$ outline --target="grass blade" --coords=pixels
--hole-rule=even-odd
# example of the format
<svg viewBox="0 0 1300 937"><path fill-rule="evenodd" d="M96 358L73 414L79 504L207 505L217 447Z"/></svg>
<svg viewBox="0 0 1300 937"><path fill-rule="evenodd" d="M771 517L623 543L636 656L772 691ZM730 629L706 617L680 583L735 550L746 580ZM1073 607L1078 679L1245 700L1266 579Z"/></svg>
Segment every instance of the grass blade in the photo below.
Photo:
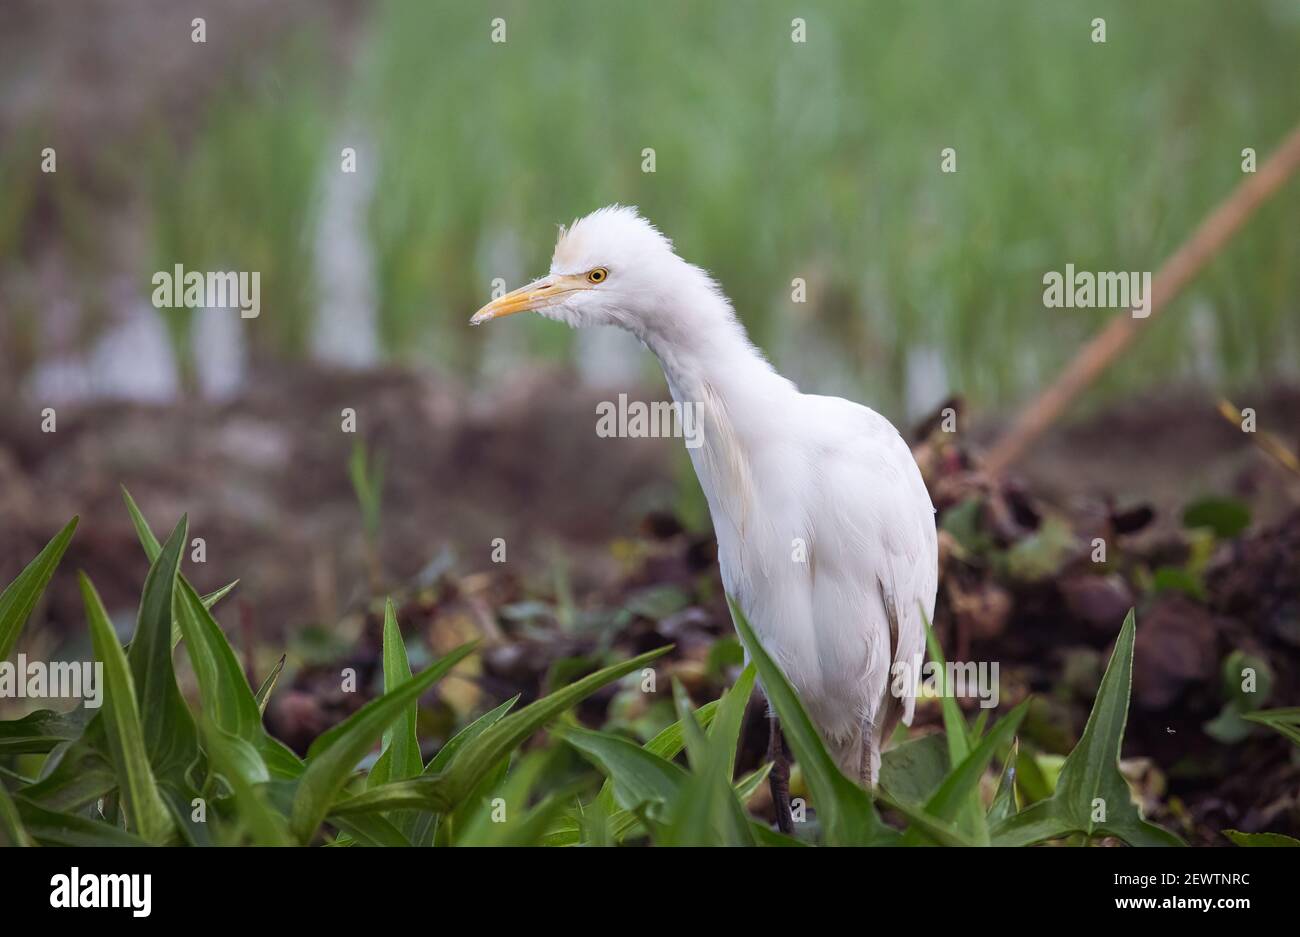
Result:
<svg viewBox="0 0 1300 937"><path fill-rule="evenodd" d="M1019 740L1013 743L1005 760L999 778L999 784L989 809L987 819L990 826L995 826L1005 821L1017 812L1016 793L1016 766L1019 754Z"/></svg>
<svg viewBox="0 0 1300 937"><path fill-rule="evenodd" d="M307 844L328 813L334 799L359 761L405 707L418 698L474 649L474 644L467 644L449 654L394 690L368 703L342 723L320 736L309 749L307 767L303 773L293 800L291 829L298 842Z"/></svg>
<svg viewBox="0 0 1300 937"><path fill-rule="evenodd" d="M1300 745L1300 707L1285 708L1262 710L1243 714L1243 719L1270 727L1286 737L1294 744Z"/></svg>
<svg viewBox="0 0 1300 937"><path fill-rule="evenodd" d="M294 841L282 816L271 808L259 787L268 779L265 764L257 750L245 740L225 731L206 719L203 724L205 747L214 768L225 778L233 793L239 816L253 842L258 845L275 846L293 845Z"/></svg>
<svg viewBox="0 0 1300 937"><path fill-rule="evenodd" d="M73 535L79 520L75 515L7 587L0 595L0 661L7 660L15 645L23 627L49 582Z"/></svg>
<svg viewBox="0 0 1300 937"><path fill-rule="evenodd" d="M299 777L304 769L301 761L281 743L268 734L262 724L262 712L228 640L193 588L184 578L179 577L174 606L175 618L185 636L186 650L198 683L204 714L221 730L250 744L259 752L272 776L286 779Z"/></svg>
<svg viewBox="0 0 1300 937"><path fill-rule="evenodd" d="M1230 829L1222 831L1223 835L1240 847L1300 847L1300 840L1280 833L1246 833Z"/></svg>
<svg viewBox="0 0 1300 937"><path fill-rule="evenodd" d="M679 719L683 726L687 751L694 770L673 807L671 822L658 830L656 841L666 845L753 845L753 838L748 819L733 790L728 770L734 756L734 739L729 738L731 724L739 725L736 702L753 684L752 667L746 667L746 673L723 701L713 724L714 738L710 739L693 719L689 698L678 680L673 681L674 699ZM652 818L643 814L640 819L652 826ZM749 696L745 693L740 709L740 715ZM718 732L719 723L726 723L726 728Z"/></svg>
<svg viewBox="0 0 1300 937"><path fill-rule="evenodd" d="M367 784L375 786L394 780L401 780L421 775L423 768L416 726L418 715L418 700L412 700L384 733L381 754L370 774ZM385 692L392 692L412 677L409 661L392 601L388 599L385 604L383 639L383 660Z"/></svg>
<svg viewBox="0 0 1300 937"><path fill-rule="evenodd" d="M255 700L260 713L264 716L270 696L285 666L287 655L282 654L275 667L261 685L255 695Z"/></svg>
<svg viewBox="0 0 1300 937"><path fill-rule="evenodd" d="M160 793L148 759L133 680L127 659L100 599L89 579L82 573L79 578L96 656L104 665L105 696L102 708L106 736L132 826L149 842L160 843L166 841L173 831L173 822Z"/></svg>
<svg viewBox="0 0 1300 937"><path fill-rule="evenodd" d="M444 775L426 776L388 783L335 803L329 809L329 816L352 817L367 814L407 809L417 809L440 813L447 813L454 804L448 797L449 786Z"/></svg>
<svg viewBox="0 0 1300 937"><path fill-rule="evenodd" d="M724 774L729 783L734 773L735 755L743 719L756 680L756 670L752 662L743 669L736 683L722 698L717 717L709 731L710 747L720 746L726 753Z"/></svg>
<svg viewBox="0 0 1300 937"><path fill-rule="evenodd" d="M671 650L670 645L600 670L531 704L518 712L505 717L465 746L445 774L448 799L456 805L476 787L501 760L507 757L518 745L551 720L602 687L641 667Z"/></svg>
<svg viewBox="0 0 1300 937"><path fill-rule="evenodd" d="M625 739L608 733L593 731L573 726L551 730L598 767L612 782L616 802L622 809L631 811L644 805L662 807L672 803L689 776L681 767Z"/></svg>
<svg viewBox="0 0 1300 937"><path fill-rule="evenodd" d="M204 713L220 729L249 743L257 743L261 732L261 712L243 671L227 639L192 587L182 581L177 591L175 610L186 644L186 649L198 683Z"/></svg>
<svg viewBox="0 0 1300 937"><path fill-rule="evenodd" d="M9 846L32 846L33 842L24 825L17 806L8 791L4 783L0 783L0 847Z"/></svg>
<svg viewBox="0 0 1300 937"><path fill-rule="evenodd" d="M138 506L125 486L120 486L132 524L148 560L152 564L162 550L162 546L153 533ZM210 609L238 585L238 579L203 597L204 607ZM175 648L182 636L178 621L173 620L171 624L171 647Z"/></svg>
<svg viewBox="0 0 1300 937"><path fill-rule="evenodd" d="M638 819L632 811L619 809L616 804L613 781L607 778L594 802L586 807L588 811L597 811L597 816L603 820L606 830L613 840L619 842L638 829ZM680 753L684 746L684 725L678 720L667 727L642 746L649 753L670 761ZM721 702L720 698L705 704L694 711L693 718L702 729L708 729L711 725ZM567 823L562 829L554 830L548 837L548 842L565 843L577 842L579 830L576 823Z"/></svg>
<svg viewBox="0 0 1300 937"><path fill-rule="evenodd" d="M520 695L516 695L468 724L447 742L431 760L424 770L424 774L437 774L445 770L451 763L460 749L495 724L509 712L519 699Z"/></svg>
<svg viewBox="0 0 1300 937"><path fill-rule="evenodd" d="M922 609L921 614L924 625L928 653L940 676L940 700L946 740L948 744L949 765L960 766L969 754L976 740L974 732L968 725L948 682L948 671L942 649L926 614ZM977 791L972 791L955 819L958 826L977 841L983 842L988 840L988 827L986 815L980 804Z"/></svg>
<svg viewBox="0 0 1300 937"><path fill-rule="evenodd" d="M150 845L146 840L110 824L71 813L58 812L37 804L20 795L14 798L20 815L29 834L41 846L120 846L137 847Z"/></svg>
<svg viewBox="0 0 1300 937"><path fill-rule="evenodd" d="M79 738L95 710L83 707L66 713L49 710L39 710L19 719L0 722L0 755L26 753L47 753L59 744Z"/></svg>
<svg viewBox="0 0 1300 937"><path fill-rule="evenodd" d="M174 588L181 558L187 539L187 518L183 516L153 561L144 584L135 631L126 655L132 672L146 748L155 777L178 788L186 787L183 776L199 755L197 728L177 684L172 659L171 629Z"/></svg>
<svg viewBox="0 0 1300 937"><path fill-rule="evenodd" d="M1135 628L1134 614L1131 609L1125 620L1079 743L1065 760L1055 789L1051 796L1006 819L993 830L993 842L999 845L1025 845L1077 831L1086 837L1113 835L1132 845L1182 845L1182 841L1172 833L1143 819L1139 809L1132 801L1128 785L1118 766L1126 723L1132 675Z"/></svg>
<svg viewBox="0 0 1300 937"><path fill-rule="evenodd" d="M956 821L972 801L979 802L979 782L997 750L1010 742L1026 713L1030 702L1026 700L996 724L994 728L948 776L925 805L925 812L941 821ZM981 823L974 833L973 839L977 845L987 845L989 841L987 823ZM920 840L912 831L904 836L903 844L911 844Z"/></svg>
<svg viewBox="0 0 1300 937"><path fill-rule="evenodd" d="M467 744L495 724L511 710L521 696L517 695L480 716L465 726L445 743L424 769L424 775L435 775L444 771L453 761L457 753ZM418 815L410 831L411 842L418 846L432 845L439 815L424 809Z"/></svg>

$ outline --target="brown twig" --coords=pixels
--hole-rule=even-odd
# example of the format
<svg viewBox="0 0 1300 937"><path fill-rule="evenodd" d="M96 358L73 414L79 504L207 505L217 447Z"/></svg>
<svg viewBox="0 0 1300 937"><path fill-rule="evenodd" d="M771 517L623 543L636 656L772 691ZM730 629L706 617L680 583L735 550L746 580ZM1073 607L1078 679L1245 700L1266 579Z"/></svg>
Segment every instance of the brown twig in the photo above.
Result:
<svg viewBox="0 0 1300 937"><path fill-rule="evenodd" d="M1022 413L991 450L984 463L984 470L990 477L999 475L1021 458L1033 442L1076 400L1135 338L1229 240L1262 203L1274 194L1300 166L1300 126L1289 134L1278 149L1252 174L1247 176L1228 197L1223 200L1155 274L1151 289L1149 316L1134 319L1129 309L1114 318L1080 350L1054 383L1039 395Z"/></svg>
<svg viewBox="0 0 1300 937"><path fill-rule="evenodd" d="M1300 477L1300 457L1290 450L1282 440L1274 434L1266 432L1251 432L1252 442L1279 465L1294 474ZM1243 428L1244 414L1235 405L1226 399L1219 402L1219 412L1229 422L1239 428Z"/></svg>

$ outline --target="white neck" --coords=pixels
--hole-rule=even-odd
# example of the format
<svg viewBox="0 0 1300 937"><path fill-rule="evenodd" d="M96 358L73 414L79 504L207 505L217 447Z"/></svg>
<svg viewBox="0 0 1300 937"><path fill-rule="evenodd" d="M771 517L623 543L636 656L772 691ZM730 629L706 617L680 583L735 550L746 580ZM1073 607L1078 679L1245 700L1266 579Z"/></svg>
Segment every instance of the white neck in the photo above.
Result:
<svg viewBox="0 0 1300 937"><path fill-rule="evenodd" d="M699 448L688 450L707 499L720 541L731 536L743 541L747 526L760 521L751 465L754 449L771 436L771 420L798 391L793 384L778 374L749 340L727 301L701 271L689 279L689 286L674 293L672 308L665 308L639 336L660 361L672 396L680 404L697 406L705 443Z"/></svg>
<svg viewBox="0 0 1300 937"><path fill-rule="evenodd" d="M701 271L688 267L695 274L666 301L669 305L638 334L660 362L673 397L680 403L704 401L709 392L719 396L740 419L744 419L747 402L761 403L766 398L795 392L794 386L776 372L752 343L728 303Z"/></svg>

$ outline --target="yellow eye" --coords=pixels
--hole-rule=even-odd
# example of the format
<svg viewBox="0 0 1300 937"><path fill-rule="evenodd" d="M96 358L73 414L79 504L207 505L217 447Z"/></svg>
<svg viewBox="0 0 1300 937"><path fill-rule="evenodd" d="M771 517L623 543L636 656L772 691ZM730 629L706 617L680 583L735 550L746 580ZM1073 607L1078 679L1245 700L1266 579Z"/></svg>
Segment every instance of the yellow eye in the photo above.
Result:
<svg viewBox="0 0 1300 937"><path fill-rule="evenodd" d="M595 268L588 273L587 278L591 283L599 283L604 281L608 276L608 271L604 268Z"/></svg>

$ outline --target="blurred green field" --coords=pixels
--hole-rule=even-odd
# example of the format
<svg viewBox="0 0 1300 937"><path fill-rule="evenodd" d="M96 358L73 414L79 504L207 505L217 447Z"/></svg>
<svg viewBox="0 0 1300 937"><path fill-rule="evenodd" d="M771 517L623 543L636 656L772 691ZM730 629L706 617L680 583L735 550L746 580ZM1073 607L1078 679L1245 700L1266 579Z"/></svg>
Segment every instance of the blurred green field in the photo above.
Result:
<svg viewBox="0 0 1300 937"><path fill-rule="evenodd" d="M383 348L397 359L432 363L471 378L485 367L484 342L501 342L507 354L560 361L573 352L571 333L543 321L519 322L509 337L464 327L497 276L512 284L546 269L556 224L610 202L635 203L676 241L681 254L713 271L775 363L807 389L863 394L887 412L902 408L909 379L943 383L988 407L1015 402L1050 378L1109 312L1043 308L1042 274L1053 269L1154 270L1211 207L1241 180L1241 149L1255 146L1262 160L1298 118L1300 7L1290 2L1007 2L497 3L490 11L473 3L392 0L364 15L355 54L342 66L323 31L298 30L266 71L233 75L184 135L163 123L104 159L130 163L147 151L151 253L140 276L171 267L261 270L264 295L254 346L272 356L305 351L320 290L312 248L326 174L337 172L340 145L354 145L375 183L368 219ZM1262 211L1105 383L1105 393L1182 380L1230 388L1293 370L1300 357L1300 186L1292 185ZM940 150L957 149L958 173L939 172ZM790 302L794 277L809 281L808 305ZM491 17L507 20L508 42L489 42ZM807 44L789 41L793 16L807 19ZM1107 19L1107 43L1090 41L1092 18ZM644 147L656 150L657 172L641 172Z"/></svg>

